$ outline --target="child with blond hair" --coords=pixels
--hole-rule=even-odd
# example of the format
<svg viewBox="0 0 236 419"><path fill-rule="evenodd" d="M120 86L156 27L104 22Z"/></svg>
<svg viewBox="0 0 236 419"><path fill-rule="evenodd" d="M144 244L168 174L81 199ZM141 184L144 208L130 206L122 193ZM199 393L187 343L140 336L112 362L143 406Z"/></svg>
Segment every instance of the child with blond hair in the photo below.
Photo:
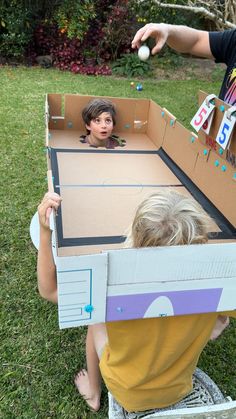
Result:
<svg viewBox="0 0 236 419"><path fill-rule="evenodd" d="M91 409L96 411L100 408L101 386L101 375L108 389L115 399L124 409L127 419L130 412L144 412L153 409L161 409L174 406L192 391L192 378L200 355L209 340L218 320L219 313L196 314L111 322L89 326L86 340L87 370L83 369L76 375L75 382L79 392L86 400ZM138 207L126 241L126 247L138 248L143 247L201 244L207 242L207 232L209 231L210 219L193 198L182 195L170 189L159 191L144 200ZM60 197L56 194L47 193L38 208L40 223L40 243L38 261L38 281L40 294L47 299L57 303L56 271L51 251L48 211L52 208L57 209L60 204ZM235 311L223 314L235 317Z"/></svg>

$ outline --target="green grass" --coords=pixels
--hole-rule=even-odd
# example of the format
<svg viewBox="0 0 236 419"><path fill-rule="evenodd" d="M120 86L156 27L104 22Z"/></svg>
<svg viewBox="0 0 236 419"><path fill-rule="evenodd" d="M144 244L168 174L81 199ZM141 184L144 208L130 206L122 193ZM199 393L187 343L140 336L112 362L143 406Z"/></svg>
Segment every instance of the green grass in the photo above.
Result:
<svg viewBox="0 0 236 419"><path fill-rule="evenodd" d="M220 85L219 79L216 75L213 83L194 80L180 81L166 81L144 80L142 93L130 88L130 80L110 77L91 77L76 75L51 69L1 67L0 72L1 100L0 107L1 135L0 173L1 185L0 193L1 283L1 333L1 353L0 418L53 418L86 419L94 417L85 404L78 396L73 384L73 376L80 367L85 365L84 341L86 332L84 328L59 331L57 319L57 307L41 299L38 295L36 283L36 252L30 240L29 233L30 221L47 187L45 179L46 171L46 162L44 149L44 102L46 93L76 93L96 95L151 98L174 114L183 124L187 126L197 108L197 93L199 89L212 93L218 93ZM209 344L201 357L200 365L218 384L224 392L236 398L235 352L235 327L231 326L217 342ZM95 416L99 419L107 418L107 398L104 390L102 400L102 410Z"/></svg>

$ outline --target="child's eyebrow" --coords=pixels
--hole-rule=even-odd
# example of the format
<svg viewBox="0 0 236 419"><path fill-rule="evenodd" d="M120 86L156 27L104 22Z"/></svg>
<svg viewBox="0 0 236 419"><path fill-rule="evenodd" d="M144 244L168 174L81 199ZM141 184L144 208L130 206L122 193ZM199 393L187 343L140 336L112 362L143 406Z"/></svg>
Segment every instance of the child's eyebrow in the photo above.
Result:
<svg viewBox="0 0 236 419"><path fill-rule="evenodd" d="M96 116L92 119L100 119L101 117L101 115L97 116ZM106 116L105 119L112 119L112 116L110 115L108 116Z"/></svg>

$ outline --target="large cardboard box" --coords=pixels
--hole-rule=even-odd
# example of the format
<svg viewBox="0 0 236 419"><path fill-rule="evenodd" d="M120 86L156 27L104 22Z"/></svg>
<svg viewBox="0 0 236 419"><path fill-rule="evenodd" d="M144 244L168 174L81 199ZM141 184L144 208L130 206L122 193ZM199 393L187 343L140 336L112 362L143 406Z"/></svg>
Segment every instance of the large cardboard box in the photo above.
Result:
<svg viewBox="0 0 236 419"><path fill-rule="evenodd" d="M165 109L148 99L133 99L109 98L115 104L117 112L117 122L114 133L126 140L126 145L110 150L103 148L94 149L80 141L80 135L85 133L81 112L92 96L49 94L46 100L46 138L49 184L53 184L54 190L62 196L62 204L54 220L55 224L54 233L59 302L59 322L61 328L106 321L121 320L135 318L195 313L235 309L236 273L236 170L231 161L226 160L226 151L222 154L208 137L214 136L222 118L221 101L217 100L216 109L212 129L207 138L202 131L198 136L184 127ZM213 218L209 244L201 245L146 249L122 249L127 228L131 224L137 204L160 188L170 187L186 194L191 194ZM236 142L234 137L229 148L232 155L236 150ZM207 95L201 93L200 101ZM220 161L217 168L214 160ZM221 170L224 165L227 170Z"/></svg>

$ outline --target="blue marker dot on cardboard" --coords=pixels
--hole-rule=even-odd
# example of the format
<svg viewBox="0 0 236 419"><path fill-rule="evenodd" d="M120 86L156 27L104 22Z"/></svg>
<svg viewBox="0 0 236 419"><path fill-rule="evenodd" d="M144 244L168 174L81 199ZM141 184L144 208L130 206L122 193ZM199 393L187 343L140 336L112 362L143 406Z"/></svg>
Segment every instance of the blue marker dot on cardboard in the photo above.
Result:
<svg viewBox="0 0 236 419"><path fill-rule="evenodd" d="M127 129L131 128L130 127L130 124L125 124L124 128L125 127Z"/></svg>
<svg viewBox="0 0 236 419"><path fill-rule="evenodd" d="M116 311L117 310L119 312L123 312L123 308L121 307L117 307Z"/></svg>
<svg viewBox="0 0 236 419"><path fill-rule="evenodd" d="M224 173L226 171L227 167L224 165L222 165L221 169Z"/></svg>
<svg viewBox="0 0 236 419"><path fill-rule="evenodd" d="M91 313L94 309L94 307L93 306L89 304L90 305L86 305L84 308L85 311L89 313Z"/></svg>
<svg viewBox="0 0 236 419"><path fill-rule="evenodd" d="M208 150L206 149L204 149L203 154L206 156L208 154Z"/></svg>
<svg viewBox="0 0 236 419"><path fill-rule="evenodd" d="M233 176L233 180L236 180L236 171Z"/></svg>
<svg viewBox="0 0 236 419"><path fill-rule="evenodd" d="M219 161L217 159L214 163L215 167L218 167L219 165Z"/></svg>
<svg viewBox="0 0 236 419"><path fill-rule="evenodd" d="M221 112L224 112L225 110L225 106L224 105L220 105L219 109L220 109Z"/></svg>
<svg viewBox="0 0 236 419"><path fill-rule="evenodd" d="M161 113L162 118L163 116L164 118L165 113L163 110Z"/></svg>
<svg viewBox="0 0 236 419"><path fill-rule="evenodd" d="M170 126L173 126L174 124L174 120L171 119L170 122Z"/></svg>
<svg viewBox="0 0 236 419"><path fill-rule="evenodd" d="M72 128L73 126L73 124L70 120L67 124L68 129L69 128Z"/></svg>
<svg viewBox="0 0 236 419"><path fill-rule="evenodd" d="M195 141L195 137L191 137L191 143L194 143Z"/></svg>
<svg viewBox="0 0 236 419"><path fill-rule="evenodd" d="M224 150L221 148L219 148L219 154L222 155L223 155Z"/></svg>

